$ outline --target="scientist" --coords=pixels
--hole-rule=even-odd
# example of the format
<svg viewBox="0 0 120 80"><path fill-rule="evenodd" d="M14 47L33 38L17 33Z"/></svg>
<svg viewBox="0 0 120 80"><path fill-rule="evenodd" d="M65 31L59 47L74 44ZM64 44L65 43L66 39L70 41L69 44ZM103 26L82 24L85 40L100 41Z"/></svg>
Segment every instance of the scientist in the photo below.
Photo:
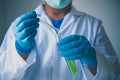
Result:
<svg viewBox="0 0 120 80"><path fill-rule="evenodd" d="M11 25L8 31L7 32L2 44L0 48L0 80L117 80L118 75L119 63L112 46L102 26L102 22L94 17L91 16L85 13L77 11L72 5L72 0L45 0L44 3L40 4L35 10L22 15L22 16L18 17ZM77 68L75 73L71 73L69 65L69 61L71 61L75 62L76 68Z"/></svg>

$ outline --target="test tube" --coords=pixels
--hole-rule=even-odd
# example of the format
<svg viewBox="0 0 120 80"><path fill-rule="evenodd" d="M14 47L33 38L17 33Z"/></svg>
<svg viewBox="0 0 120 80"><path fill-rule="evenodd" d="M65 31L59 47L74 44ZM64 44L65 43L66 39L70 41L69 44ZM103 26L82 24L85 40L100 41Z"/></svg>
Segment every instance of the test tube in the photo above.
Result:
<svg viewBox="0 0 120 80"><path fill-rule="evenodd" d="M68 64L69 69L72 74L77 74L78 73L78 69L74 61L75 60L66 60L67 66Z"/></svg>
<svg viewBox="0 0 120 80"><path fill-rule="evenodd" d="M78 73L78 69L74 61L75 60L66 60L66 62L71 73L73 74L77 74ZM40 14L37 14L37 16L40 16ZM43 22L47 24L49 24L45 22L41 20Z"/></svg>

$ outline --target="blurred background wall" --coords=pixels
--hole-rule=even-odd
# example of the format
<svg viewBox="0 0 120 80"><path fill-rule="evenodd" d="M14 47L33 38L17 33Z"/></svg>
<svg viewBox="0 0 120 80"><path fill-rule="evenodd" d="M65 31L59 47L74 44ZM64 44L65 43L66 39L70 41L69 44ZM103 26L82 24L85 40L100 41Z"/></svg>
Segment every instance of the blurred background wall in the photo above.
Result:
<svg viewBox="0 0 120 80"><path fill-rule="evenodd" d="M85 12L102 20L103 21L103 25L110 40L111 41L114 48L119 58L120 56L120 0L73 0L73 5L79 10ZM36 8L41 2L41 0L0 0L0 44L1 44L4 37L5 33L13 20L22 14L29 11L34 10L34 8ZM120 57L119 60L120 62Z"/></svg>
<svg viewBox="0 0 120 80"><path fill-rule="evenodd" d="M0 0L0 44L4 36L6 30L5 27L6 29L5 24L5 17L6 19L5 14L5 1L4 0Z"/></svg>

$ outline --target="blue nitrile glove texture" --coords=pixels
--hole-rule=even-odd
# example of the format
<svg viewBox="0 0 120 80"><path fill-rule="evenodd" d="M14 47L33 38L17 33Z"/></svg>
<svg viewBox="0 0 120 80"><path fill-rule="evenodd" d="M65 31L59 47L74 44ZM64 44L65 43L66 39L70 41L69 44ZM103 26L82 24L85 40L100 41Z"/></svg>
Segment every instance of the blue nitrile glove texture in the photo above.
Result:
<svg viewBox="0 0 120 80"><path fill-rule="evenodd" d="M58 50L60 51L60 55L63 57L65 57L65 59L70 60L78 60L78 59L82 62L80 63L86 64L91 67L93 66L97 66L97 62L96 55L94 48L92 48L89 42L86 38L86 37L79 35L71 35L69 36L68 36L60 40L58 44Z"/></svg>
<svg viewBox="0 0 120 80"><path fill-rule="evenodd" d="M16 40L15 45L17 51L22 54L29 54L34 47L35 43L35 35L37 34L37 30L36 29L38 28L39 24L38 25L39 19L38 20L37 16L35 11L30 11L32 12L29 12L25 14L24 14L16 19L12 24L13 29Z"/></svg>

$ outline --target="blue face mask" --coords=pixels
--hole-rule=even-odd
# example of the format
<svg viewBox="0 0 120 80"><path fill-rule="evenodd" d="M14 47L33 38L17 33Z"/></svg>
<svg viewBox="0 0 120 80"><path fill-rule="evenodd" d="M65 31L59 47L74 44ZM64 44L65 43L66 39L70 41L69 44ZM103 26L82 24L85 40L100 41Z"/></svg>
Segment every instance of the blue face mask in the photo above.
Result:
<svg viewBox="0 0 120 80"><path fill-rule="evenodd" d="M45 0L49 6L54 7L52 8L60 9L65 7L73 0Z"/></svg>

